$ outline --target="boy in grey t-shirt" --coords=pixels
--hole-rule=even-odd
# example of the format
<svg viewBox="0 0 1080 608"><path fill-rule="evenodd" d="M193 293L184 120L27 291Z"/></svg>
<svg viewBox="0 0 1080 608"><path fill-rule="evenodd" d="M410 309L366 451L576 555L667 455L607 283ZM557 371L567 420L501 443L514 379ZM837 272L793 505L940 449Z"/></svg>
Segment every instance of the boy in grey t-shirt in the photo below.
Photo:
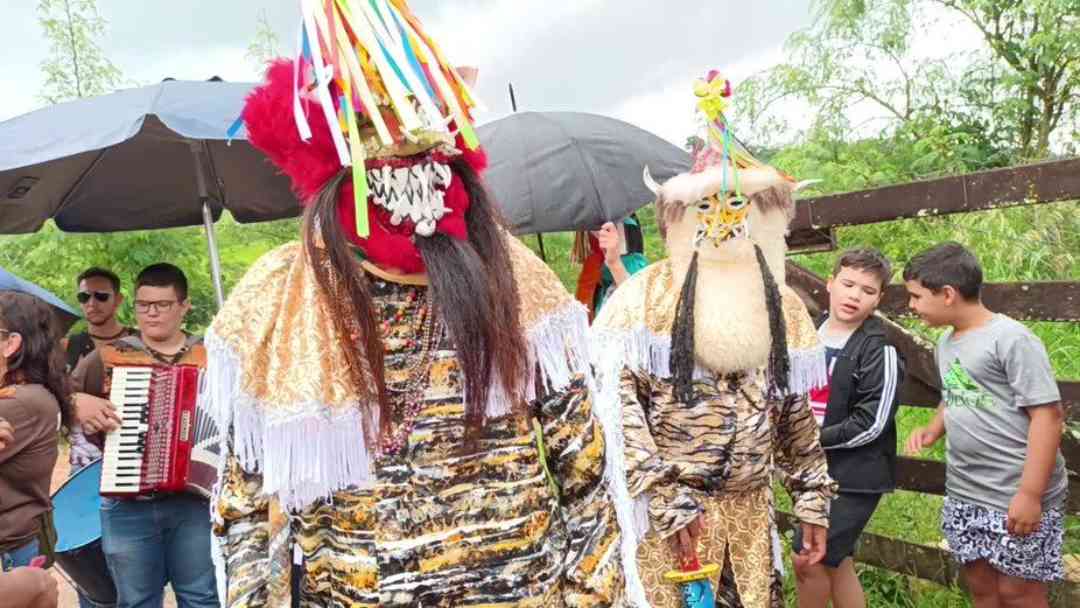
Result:
<svg viewBox="0 0 1080 608"><path fill-rule="evenodd" d="M1058 389L1044 346L1025 326L1007 316L988 311L979 298L983 275L977 259L958 243L945 243L915 256L903 271L911 308L930 326L950 326L937 345L936 358L942 381L942 402L931 425L913 431L906 448L914 454L947 435L947 494L942 515L942 529L956 560L962 563L964 576L977 608L1002 606L1047 607L1046 582L1062 578L1063 509L1067 488L1066 470L1059 448L1065 419Z"/></svg>

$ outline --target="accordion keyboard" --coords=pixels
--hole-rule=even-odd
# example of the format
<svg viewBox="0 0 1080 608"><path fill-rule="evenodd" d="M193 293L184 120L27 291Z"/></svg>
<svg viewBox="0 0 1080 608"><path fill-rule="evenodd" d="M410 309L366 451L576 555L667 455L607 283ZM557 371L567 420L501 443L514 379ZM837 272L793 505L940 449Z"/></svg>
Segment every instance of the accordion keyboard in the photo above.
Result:
<svg viewBox="0 0 1080 608"><path fill-rule="evenodd" d="M101 487L102 494L138 494L142 485L144 455L146 451L147 434L149 430L149 399L154 367L126 367L114 369L111 384L110 400L116 408L121 421L120 429L107 435L104 448Z"/></svg>

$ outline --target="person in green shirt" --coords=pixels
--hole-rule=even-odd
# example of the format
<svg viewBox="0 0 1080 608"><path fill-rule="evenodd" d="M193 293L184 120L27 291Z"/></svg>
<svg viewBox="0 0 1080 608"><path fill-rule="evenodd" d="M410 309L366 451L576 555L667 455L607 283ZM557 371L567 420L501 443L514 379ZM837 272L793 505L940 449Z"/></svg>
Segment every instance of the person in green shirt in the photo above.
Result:
<svg viewBox="0 0 1080 608"><path fill-rule="evenodd" d="M631 276L647 266L648 261L644 254L641 230L636 216L632 215L618 224L609 221L597 230L578 233L575 252L588 246L586 255L575 254L584 266L578 280L577 297L589 310L591 319L597 314L611 293Z"/></svg>

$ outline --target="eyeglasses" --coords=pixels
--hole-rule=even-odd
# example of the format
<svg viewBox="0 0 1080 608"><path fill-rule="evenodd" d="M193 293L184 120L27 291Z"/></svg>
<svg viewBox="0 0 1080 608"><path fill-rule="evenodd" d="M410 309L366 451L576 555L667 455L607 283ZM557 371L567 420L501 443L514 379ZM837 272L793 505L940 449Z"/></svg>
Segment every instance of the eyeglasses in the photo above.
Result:
<svg viewBox="0 0 1080 608"><path fill-rule="evenodd" d="M96 291L94 292L78 292L76 296L77 299L80 304L86 304L92 297L99 302L108 302L112 295L112 293Z"/></svg>
<svg viewBox="0 0 1080 608"><path fill-rule="evenodd" d="M152 309L157 313L161 313L168 312L179 301L175 300L145 301L136 300L134 304L134 308L137 313L143 314L148 313Z"/></svg>

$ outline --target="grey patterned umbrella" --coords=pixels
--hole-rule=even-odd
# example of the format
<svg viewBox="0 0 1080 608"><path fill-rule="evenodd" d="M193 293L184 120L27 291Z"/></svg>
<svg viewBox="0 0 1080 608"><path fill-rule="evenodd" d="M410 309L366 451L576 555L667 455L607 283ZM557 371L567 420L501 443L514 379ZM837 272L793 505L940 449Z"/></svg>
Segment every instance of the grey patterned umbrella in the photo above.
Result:
<svg viewBox="0 0 1080 608"><path fill-rule="evenodd" d="M690 167L690 158L687 152L649 132L619 120L599 115L571 112L520 112L478 127L478 136L488 155L489 167L484 178L516 235L597 228L605 222L624 218L655 198L642 181L642 170L647 164L653 176L661 182Z"/></svg>
<svg viewBox="0 0 1080 608"><path fill-rule="evenodd" d="M255 84L212 81L172 81L54 105L0 123L0 235L36 232L51 217L62 230L73 232L105 232L205 224L211 239L211 258L220 302L220 283L211 225L225 207L239 222L252 222L296 216L300 206L290 190L288 180L245 140L246 132L240 127L229 144L229 131L242 110L244 99Z"/></svg>

